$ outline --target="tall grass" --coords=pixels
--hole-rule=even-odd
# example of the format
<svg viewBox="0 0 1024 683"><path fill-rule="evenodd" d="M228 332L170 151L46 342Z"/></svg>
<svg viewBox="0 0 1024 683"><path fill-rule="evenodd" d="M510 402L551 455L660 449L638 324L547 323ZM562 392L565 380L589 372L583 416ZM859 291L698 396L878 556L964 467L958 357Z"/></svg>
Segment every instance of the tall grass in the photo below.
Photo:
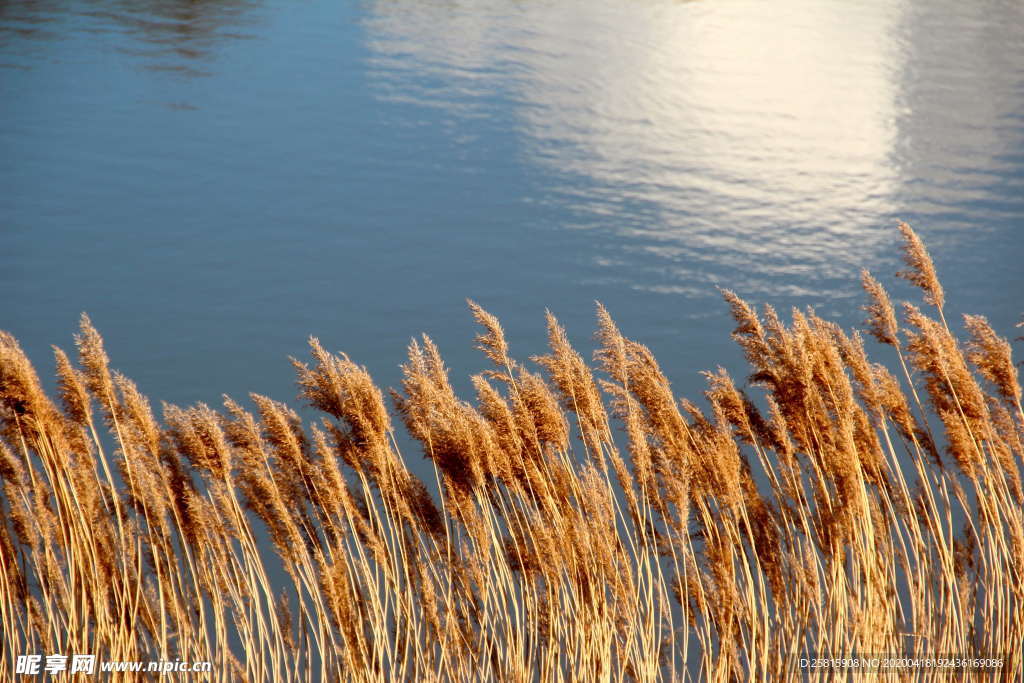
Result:
<svg viewBox="0 0 1024 683"><path fill-rule="evenodd" d="M722 292L737 324L733 337L751 365L748 394L722 368L708 374L703 406L676 397L650 350L623 335L604 308L597 309L599 350L589 365L548 314L549 353L526 365L512 358L498 319L471 302L481 332L475 341L494 367L473 379L475 402L456 396L437 347L426 337L411 344L400 387L387 399L364 368L310 340L311 361L294 361L302 401L320 413L306 426L291 407L254 394L249 408L226 397L223 408L163 406L161 421L131 380L110 369L100 336L85 316L77 340L77 364L56 348L59 402L50 399L14 338L0 332L0 678L11 680L17 655L31 653L94 653L104 660L176 659L213 662L212 681L485 680L517 681L782 680L802 677L797 657L875 653L1001 657L1000 679L1024 675L1024 528L1021 475L1024 410L1010 346L980 317L965 316L966 340L958 340L946 322L943 292L924 246L908 226L902 226L907 279L922 289L925 309L907 303L898 315L882 285L865 271L867 333L892 349L895 372L869 360L863 338L809 312L794 311L788 325L770 306L759 312L730 291ZM429 486L412 474L394 439L395 418L421 446L437 477ZM920 667L900 675L923 680L947 675Z"/></svg>

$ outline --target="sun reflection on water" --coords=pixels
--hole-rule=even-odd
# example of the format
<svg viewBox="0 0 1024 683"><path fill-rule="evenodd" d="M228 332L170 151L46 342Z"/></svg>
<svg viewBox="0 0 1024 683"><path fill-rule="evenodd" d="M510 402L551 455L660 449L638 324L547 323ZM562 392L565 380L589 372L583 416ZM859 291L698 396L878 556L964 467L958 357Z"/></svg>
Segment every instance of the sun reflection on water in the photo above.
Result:
<svg viewBox="0 0 1024 683"><path fill-rule="evenodd" d="M380 97L399 98L478 117L493 97L509 97L522 138L522 158L560 179L546 201L574 204L579 223L560 227L592 229L596 262L623 285L661 291L708 292L707 281L744 279L751 287L791 294L823 293L836 278L845 283L830 293L843 297L859 265L883 259L891 247L894 219L935 208L906 182L951 184L956 195L969 199L960 179L943 182L945 158L923 162L908 156L909 133L920 120L969 97L976 111L1002 83L973 83L969 74L994 70L982 56L948 51L922 58L908 42L909 22L923 21L914 3L741 2L717 3L637 2L534 2L461 5L381 3L368 27ZM914 153L926 156L960 133L967 136L961 154L978 162L984 177L1000 150L963 130L939 131L943 138ZM953 88L925 114L918 111L914 87L963 74L964 89ZM1005 107L989 107L970 125L993 133ZM959 30L954 17L940 26L939 35ZM998 28L982 22L979 37ZM1020 80L1020 67L1001 77ZM406 69L416 63L415 79Z"/></svg>

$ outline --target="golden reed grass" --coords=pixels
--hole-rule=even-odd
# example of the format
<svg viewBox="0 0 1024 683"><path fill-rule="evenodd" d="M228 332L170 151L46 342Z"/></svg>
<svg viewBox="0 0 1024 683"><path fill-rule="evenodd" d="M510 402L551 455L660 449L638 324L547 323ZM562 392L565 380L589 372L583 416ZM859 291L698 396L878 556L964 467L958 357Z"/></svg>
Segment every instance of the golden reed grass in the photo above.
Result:
<svg viewBox="0 0 1024 683"><path fill-rule="evenodd" d="M548 314L549 353L526 365L512 359L499 321L473 302L469 305L482 330L476 342L494 367L473 379L474 402L457 396L437 347L428 337L411 344L400 388L387 399L364 368L311 340L312 363L294 362L302 401L320 414L312 425L284 404L253 394L250 409L228 398L222 408L162 406L162 421L131 380L111 370L99 335L85 316L77 340L77 363L55 348L59 401L50 399L14 337L0 332L0 679L12 680L16 656L29 653L93 653L103 660L210 660L213 673L166 675L222 681L390 680L604 681L800 679L799 656L887 653L909 656L990 656L1003 659L996 680L1024 676L1024 528L1021 469L1024 411L1011 346L979 316L965 316L966 342L946 325L944 294L924 246L908 225L901 225L907 278L922 290L926 309L907 304L899 314L882 285L865 271L867 333L889 349L897 373L869 360L864 340L809 312L794 311L788 325L770 306L759 312L732 292L723 293L737 324L734 336L752 367L747 392L722 369L708 373L704 407L676 397L650 350L622 334L606 310L598 308L598 350L591 366L574 350L556 319ZM436 480L425 484L411 472L396 445L394 415L432 462ZM878 677L927 680L949 674L920 668Z"/></svg>

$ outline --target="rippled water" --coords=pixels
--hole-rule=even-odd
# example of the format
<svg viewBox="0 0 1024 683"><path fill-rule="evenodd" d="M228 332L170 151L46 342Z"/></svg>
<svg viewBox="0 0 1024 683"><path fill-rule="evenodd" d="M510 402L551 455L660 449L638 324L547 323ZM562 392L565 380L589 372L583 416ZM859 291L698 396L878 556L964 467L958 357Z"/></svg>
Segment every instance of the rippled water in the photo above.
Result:
<svg viewBox="0 0 1024 683"><path fill-rule="evenodd" d="M595 298L605 302L626 333L651 345L680 391L692 395L701 387L697 371L722 363L740 368L727 336L731 326L715 285L781 308L811 305L847 324L860 320L857 272L865 265L888 281L897 267L894 222L908 219L928 242L956 311L984 313L1008 335L1024 308L1024 5L1018 2L734 2L660 0L277 2L230 0L0 0L0 328L12 331L38 361L48 356L50 342L68 345L79 312L87 310L106 337L115 364L156 398L185 403L254 390L287 399L294 394L286 354L301 354L308 334L366 364L385 384L394 384L407 339L422 330L434 336L459 377L482 368L464 298L473 297L500 316L520 357L541 350L545 306L557 313L581 347L588 348Z"/></svg>

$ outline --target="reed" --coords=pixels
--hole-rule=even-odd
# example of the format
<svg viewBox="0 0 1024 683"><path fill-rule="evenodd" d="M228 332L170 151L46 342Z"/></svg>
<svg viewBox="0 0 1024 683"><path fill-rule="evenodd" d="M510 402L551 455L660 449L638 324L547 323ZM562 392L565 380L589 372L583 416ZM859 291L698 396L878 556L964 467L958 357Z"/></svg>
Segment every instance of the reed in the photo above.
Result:
<svg viewBox="0 0 1024 683"><path fill-rule="evenodd" d="M575 350L555 317L547 314L549 353L526 363L514 360L497 317L469 302L482 331L475 342L494 367L473 378L474 401L457 396L437 346L427 337L411 344L400 387L387 397L364 368L310 340L311 362L294 361L301 400L318 415L311 425L285 404L252 394L249 407L226 397L222 408L162 406L160 420L132 381L111 370L101 336L83 315L75 360L56 347L58 402L51 399L13 336L0 334L0 679L12 680L18 655L89 653L101 660L212 662L211 673L168 673L168 678L212 681L459 680L543 681L802 680L799 657L879 654L999 658L998 681L1024 677L1024 524L1022 392L1010 345L980 316L965 316L963 341L946 323L944 294L925 246L909 226L900 224L907 278L921 289L927 310L906 303L900 316L881 283L865 271L866 333L894 352L895 372L873 361L861 332L843 330L810 311L794 311L788 324L769 306L760 312L732 292L723 292L752 373L742 389L723 368L709 373L702 404L676 397L649 348L623 335L604 307L597 310L599 350L590 364ZM395 443L395 418L422 447L437 480L418 480ZM881 679L945 680L950 671L925 666L879 674ZM147 680L146 674L122 673L113 680ZM828 671L822 678L848 680L848 672Z"/></svg>

